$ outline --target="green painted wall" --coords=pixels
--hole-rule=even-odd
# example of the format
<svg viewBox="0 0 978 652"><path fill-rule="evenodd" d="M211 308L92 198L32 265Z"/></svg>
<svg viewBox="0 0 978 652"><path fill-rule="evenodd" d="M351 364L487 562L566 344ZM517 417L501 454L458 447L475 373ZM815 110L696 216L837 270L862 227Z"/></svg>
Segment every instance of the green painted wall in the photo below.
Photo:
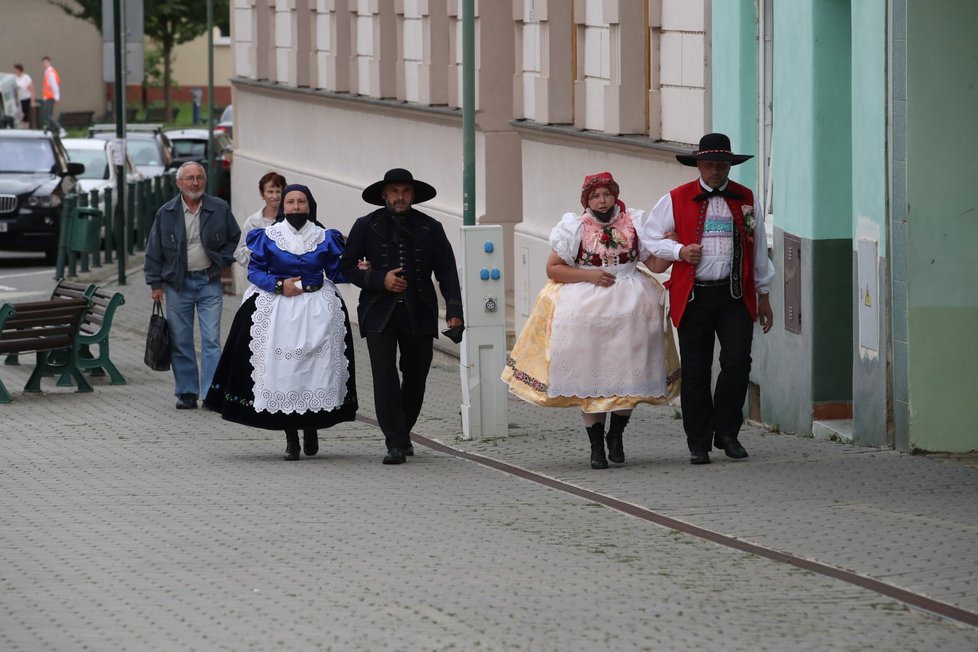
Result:
<svg viewBox="0 0 978 652"><path fill-rule="evenodd" d="M978 136L978 43L973 30L978 23L978 4L972 0L935 0L907 4L907 173L909 297L908 304L910 421L910 445L921 450L960 451L978 450L978 433L973 406L978 387L974 370L978 369L978 267L975 263L978 244L978 196L975 192L975 153Z"/></svg>
<svg viewBox="0 0 978 652"><path fill-rule="evenodd" d="M850 0L794 0L774 4L774 45L776 61L774 73L774 202L776 223L787 232L812 240L850 238L852 233L850 93Z"/></svg>
<svg viewBox="0 0 978 652"><path fill-rule="evenodd" d="M875 272L877 293L873 301L878 316L863 341L878 343L875 350L858 346L861 336L859 319L854 320L853 375L853 439L856 443L874 446L892 445L889 420L889 374L887 350L891 297L887 292L889 268L887 264L888 170L887 130L888 114L887 83L887 0L864 0L851 3L852 85L852 183L853 229L850 255L856 262L859 238L877 242L878 257L872 269L854 269L855 288L865 288ZM851 311L868 314L861 291L856 291L851 298Z"/></svg>
<svg viewBox="0 0 978 652"><path fill-rule="evenodd" d="M880 253L886 251L885 237L887 178L887 119L886 0L859 0L852 3L851 56L852 82L851 118L852 122L851 156L852 160L852 182L853 238L864 237L878 241Z"/></svg>
<svg viewBox="0 0 978 652"><path fill-rule="evenodd" d="M757 56L757 14L754 0L738 0L716 3L712 7L712 31L711 36L713 79L712 131L723 132L730 137L735 152L755 154L755 158L732 168L730 178L753 189L757 188L758 108Z"/></svg>

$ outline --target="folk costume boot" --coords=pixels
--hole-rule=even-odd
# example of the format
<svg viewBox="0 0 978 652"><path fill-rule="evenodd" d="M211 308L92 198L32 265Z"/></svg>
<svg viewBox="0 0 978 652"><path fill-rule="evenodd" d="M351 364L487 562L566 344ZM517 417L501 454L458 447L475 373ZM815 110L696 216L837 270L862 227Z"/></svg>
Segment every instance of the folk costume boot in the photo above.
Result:
<svg viewBox="0 0 978 652"><path fill-rule="evenodd" d="M319 449L318 434L317 429L303 429L303 450L306 456L313 456L317 454Z"/></svg>
<svg viewBox="0 0 978 652"><path fill-rule="evenodd" d="M621 415L611 414L608 431L606 437L608 452L608 459L613 463L621 464L625 461L624 457L622 435L630 417Z"/></svg>
<svg viewBox="0 0 978 652"><path fill-rule="evenodd" d="M590 460L592 469L608 469L608 463L605 452L604 433L604 423L596 423L586 428L591 448L591 455Z"/></svg>
<svg viewBox="0 0 978 652"><path fill-rule="evenodd" d="M298 430L285 430L286 435L287 445L284 457L284 460L289 461L295 461L300 459L300 448L298 434Z"/></svg>

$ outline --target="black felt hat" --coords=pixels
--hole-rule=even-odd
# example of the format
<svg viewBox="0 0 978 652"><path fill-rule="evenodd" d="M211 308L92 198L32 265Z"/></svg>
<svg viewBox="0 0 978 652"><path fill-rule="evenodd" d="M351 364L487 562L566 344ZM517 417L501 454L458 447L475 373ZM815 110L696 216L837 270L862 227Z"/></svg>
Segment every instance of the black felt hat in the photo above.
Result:
<svg viewBox="0 0 978 652"><path fill-rule="evenodd" d="M368 186L362 193L362 199L369 204L380 206L386 206L382 194L385 187L390 184L403 183L411 184L414 189L414 196L412 204L422 203L436 197L436 191L434 187L422 181L415 179L410 171L400 168L395 168L387 171L383 179Z"/></svg>
<svg viewBox="0 0 978 652"><path fill-rule="evenodd" d="M737 165L751 159L753 155L736 154L732 153L730 140L727 135L720 133L711 133L703 136L700 140L698 149L690 155L676 155L677 160L684 165L696 167L698 160L728 161L733 165Z"/></svg>

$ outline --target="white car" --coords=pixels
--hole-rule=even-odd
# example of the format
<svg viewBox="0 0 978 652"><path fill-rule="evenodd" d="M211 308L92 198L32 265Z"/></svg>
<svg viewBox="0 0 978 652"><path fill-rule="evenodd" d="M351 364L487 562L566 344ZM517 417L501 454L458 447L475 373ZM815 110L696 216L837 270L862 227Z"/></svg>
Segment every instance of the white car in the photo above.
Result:
<svg viewBox="0 0 978 652"><path fill-rule="evenodd" d="M79 162L85 164L85 172L78 176L80 190L85 193L89 193L94 190L98 190L101 203L103 189L109 187L113 188L113 193L117 192L115 154L118 144L114 141L92 138L65 138L61 141L67 151L70 161ZM143 175L136 169L131 156L127 156L126 167L126 181L137 181L143 179Z"/></svg>

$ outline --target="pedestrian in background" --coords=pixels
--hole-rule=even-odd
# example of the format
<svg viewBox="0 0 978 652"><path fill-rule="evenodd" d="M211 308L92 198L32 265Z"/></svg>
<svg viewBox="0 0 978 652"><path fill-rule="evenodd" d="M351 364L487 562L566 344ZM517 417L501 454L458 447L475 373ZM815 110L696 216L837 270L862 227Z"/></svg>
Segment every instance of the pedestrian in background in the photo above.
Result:
<svg viewBox="0 0 978 652"><path fill-rule="evenodd" d="M287 184L285 177L274 171L270 171L261 177L258 183L259 192L265 204L263 208L247 217L241 227L241 231L244 236L234 255L236 261L245 268L249 268L250 253L247 246L247 236L250 231L256 228L265 228L275 223L281 202L283 189Z"/></svg>
<svg viewBox="0 0 978 652"><path fill-rule="evenodd" d="M734 460L748 457L748 453L738 439L749 380L754 320L758 319L765 334L771 329L773 315L767 292L776 272L767 251L763 212L750 189L728 179L730 168L753 157L732 152L729 137L718 132L704 135L693 155L676 155L681 164L698 168L700 178L678 187L661 198L652 209L648 225L655 256L674 261L669 287L672 322L677 326L682 364L682 417L692 464L710 464L711 443ZM711 396L712 365L716 338L720 343L720 372ZM665 238L666 232L677 231L678 243Z"/></svg>
<svg viewBox="0 0 978 652"><path fill-rule="evenodd" d="M34 100L34 90L32 78L25 72L22 64L18 63L13 65L15 73L17 92L17 96L20 103L22 114L22 122L24 127L30 127L30 120L31 106Z"/></svg>
<svg viewBox="0 0 978 652"><path fill-rule="evenodd" d="M418 418L424 400L425 386L433 355L433 342L438 334L438 304L432 279L434 273L446 303L446 319L449 329L463 326L461 290L453 252L442 225L434 218L414 208L413 204L428 201L436 196L436 190L430 185L414 178L409 170L396 168L387 171L383 179L368 186L362 193L363 201L382 207L358 219L352 227L340 267L345 277L361 289L358 307L360 335L366 338L372 373L376 415L384 435L388 451L383 464L401 464L414 453L410 433ZM373 266L365 269L365 261Z"/></svg>
<svg viewBox="0 0 978 652"><path fill-rule="evenodd" d="M664 288L653 278L642 273L637 266L641 261L654 273L664 272L671 263L653 257L640 237L644 212L627 208L619 198L620 187L608 171L585 177L581 192L582 213L566 213L549 235L551 250L546 266L549 283L542 289L501 375L513 394L529 402L546 407L580 407L590 446L590 462L592 469L607 469L608 461L624 463L623 434L634 407L640 403L663 403L674 396L678 373L667 380L666 344L672 345L672 332L666 332L660 299ZM679 365L672 353L673 367Z"/></svg>
<svg viewBox="0 0 978 652"><path fill-rule="evenodd" d="M246 234L250 256L248 277L251 284L235 317L205 403L226 420L265 429L286 431L285 461L300 459L298 431L303 430L303 450L308 457L319 451L318 429L355 419L358 405L355 378L354 351L348 313L335 284L347 282L339 270L344 239L338 230L321 228L316 220L317 205L308 187L295 184L286 186L277 213L280 219L264 229L254 229Z"/></svg>
<svg viewBox="0 0 978 652"><path fill-rule="evenodd" d="M61 99L61 82L59 74L52 64L51 60L47 55L41 59L44 66L42 93L41 115L40 118L41 123L40 127L44 128L48 127L48 121L53 117L55 105L59 103Z"/></svg>
<svg viewBox="0 0 978 652"><path fill-rule="evenodd" d="M220 332L223 297L220 272L235 261L233 255L240 237L240 230L228 204L219 198L205 194L206 176L203 166L195 162L187 162L179 167L176 177L180 194L163 205L157 212L149 234L145 252L144 280L151 287L153 301L163 300L171 340L172 354L171 364L175 381L176 409L196 409L200 390L209 388L221 353ZM198 367L194 341L194 324L195 312L199 323L201 344L200 363Z"/></svg>

